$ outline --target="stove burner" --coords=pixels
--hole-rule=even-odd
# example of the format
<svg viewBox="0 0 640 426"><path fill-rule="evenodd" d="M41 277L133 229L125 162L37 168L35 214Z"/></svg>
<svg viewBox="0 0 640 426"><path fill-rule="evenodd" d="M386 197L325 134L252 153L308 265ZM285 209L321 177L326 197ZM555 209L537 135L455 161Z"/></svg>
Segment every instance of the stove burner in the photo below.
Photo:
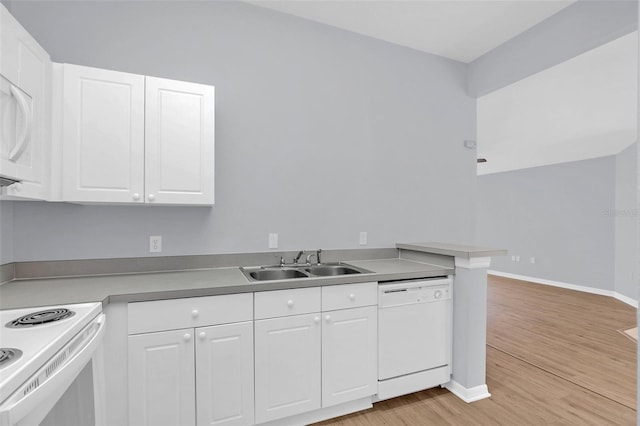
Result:
<svg viewBox="0 0 640 426"><path fill-rule="evenodd" d="M21 357L22 353L19 349L9 348L0 348L0 367L6 366L17 360L17 359Z"/></svg>
<svg viewBox="0 0 640 426"><path fill-rule="evenodd" d="M75 312L65 308L59 308L55 309L51 309L32 313L13 320L6 324L6 327L11 328L15 328L32 327L40 325L65 319L75 315Z"/></svg>

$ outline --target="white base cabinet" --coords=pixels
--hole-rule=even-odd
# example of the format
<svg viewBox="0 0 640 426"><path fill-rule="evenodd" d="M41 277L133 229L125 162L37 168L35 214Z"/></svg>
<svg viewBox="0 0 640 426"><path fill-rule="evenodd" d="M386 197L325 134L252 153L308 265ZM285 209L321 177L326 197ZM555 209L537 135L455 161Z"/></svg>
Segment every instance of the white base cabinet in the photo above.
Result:
<svg viewBox="0 0 640 426"><path fill-rule="evenodd" d="M299 424L307 418L320 420L370 406L372 397L377 393L377 283L367 283L292 289L230 295L128 303L129 403L129 425L208 425Z"/></svg>
<svg viewBox="0 0 640 426"><path fill-rule="evenodd" d="M229 324L196 329L195 359L196 369L196 416L198 425L254 425L254 384L253 321L241 323Z"/></svg>
<svg viewBox="0 0 640 426"><path fill-rule="evenodd" d="M345 403L374 395L377 391L377 283L358 284L256 293L255 302L256 316L277 316L255 320L255 367L256 423L263 423Z"/></svg>
<svg viewBox="0 0 640 426"><path fill-rule="evenodd" d="M335 405L376 394L377 390L377 357L371 354L377 354L377 306L372 306L359 308L347 309L323 313L324 317L322 336L322 406L326 407Z"/></svg>
<svg viewBox="0 0 640 426"><path fill-rule="evenodd" d="M246 426L254 424L254 395L253 294L244 294L132 303L128 306L129 330L130 334L128 338L129 425L223 425ZM157 328L173 328L172 324L179 326L190 325L194 327L162 331ZM224 323L208 326L204 324L216 322ZM151 318L162 317L155 321Z"/></svg>
<svg viewBox="0 0 640 426"><path fill-rule="evenodd" d="M321 408L321 328L320 313L307 315L300 315L255 321L255 355L256 371L255 384L256 406L256 422L261 423Z"/></svg>
<svg viewBox="0 0 640 426"><path fill-rule="evenodd" d="M129 336L129 425L186 426L195 424L195 378L193 329L184 329Z"/></svg>

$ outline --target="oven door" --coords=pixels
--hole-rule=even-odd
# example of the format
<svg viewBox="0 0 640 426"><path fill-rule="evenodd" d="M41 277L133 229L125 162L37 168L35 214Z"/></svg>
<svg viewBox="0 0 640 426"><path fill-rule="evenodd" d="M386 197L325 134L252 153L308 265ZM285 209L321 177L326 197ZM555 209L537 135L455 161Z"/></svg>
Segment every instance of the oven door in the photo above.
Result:
<svg viewBox="0 0 640 426"><path fill-rule="evenodd" d="M102 342L105 326L105 316L101 313L19 388L0 405L0 426L45 424L58 425L91 425L104 423L103 379Z"/></svg>

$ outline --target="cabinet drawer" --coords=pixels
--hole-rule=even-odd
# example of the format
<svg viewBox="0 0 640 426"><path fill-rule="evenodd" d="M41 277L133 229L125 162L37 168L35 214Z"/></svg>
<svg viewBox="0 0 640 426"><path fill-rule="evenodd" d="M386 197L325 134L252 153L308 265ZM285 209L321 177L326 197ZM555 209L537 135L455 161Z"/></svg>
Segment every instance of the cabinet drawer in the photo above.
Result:
<svg viewBox="0 0 640 426"><path fill-rule="evenodd" d="M377 304L377 282L371 282L369 283L363 283L340 285L328 286L322 287L322 311L328 311L349 308L359 307L373 305Z"/></svg>
<svg viewBox="0 0 640 426"><path fill-rule="evenodd" d="M129 334L205 326L251 320L253 319L253 293L248 293L238 294L188 298L128 303L128 330Z"/></svg>
<svg viewBox="0 0 640 426"><path fill-rule="evenodd" d="M320 312L321 308L321 292L319 287L311 287L313 288L293 289L272 291L260 292L255 293L255 319L260 319L294 315L316 312Z"/></svg>

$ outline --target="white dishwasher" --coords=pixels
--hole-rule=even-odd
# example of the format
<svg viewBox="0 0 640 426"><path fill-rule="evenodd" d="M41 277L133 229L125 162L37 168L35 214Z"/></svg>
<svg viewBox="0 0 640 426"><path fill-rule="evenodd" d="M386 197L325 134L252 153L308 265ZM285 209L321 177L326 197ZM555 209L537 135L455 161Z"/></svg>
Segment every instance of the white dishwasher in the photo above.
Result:
<svg viewBox="0 0 640 426"><path fill-rule="evenodd" d="M450 380L451 372L452 342L452 276L412 280L383 282L379 283L378 350L378 401L444 384Z"/></svg>

